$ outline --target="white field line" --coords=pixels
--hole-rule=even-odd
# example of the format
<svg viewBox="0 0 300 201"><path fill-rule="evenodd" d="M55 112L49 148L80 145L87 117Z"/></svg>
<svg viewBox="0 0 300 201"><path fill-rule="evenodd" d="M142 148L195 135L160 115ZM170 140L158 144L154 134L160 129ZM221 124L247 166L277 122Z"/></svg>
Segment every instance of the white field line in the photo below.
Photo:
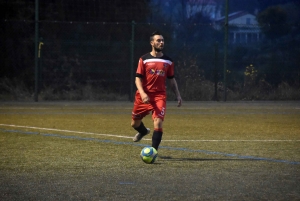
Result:
<svg viewBox="0 0 300 201"><path fill-rule="evenodd" d="M131 139L132 137L125 136L113 134L102 134L90 132L73 131L69 130L58 129L48 128L37 127L29 126L25 126L6 124L0 124L0 126L10 127L21 128L35 129L40 130L55 131L64 132L81 134L92 135L105 136L109 137L124 138L129 138ZM270 139L272 140L164 140L162 141L175 142L296 142L300 141L300 140L274 140ZM143 140L152 140L150 139L144 138Z"/></svg>
<svg viewBox="0 0 300 201"><path fill-rule="evenodd" d="M14 127L19 128L23 128L36 129L40 130L55 131L63 132L74 133L80 134L95 135L105 136L121 138L131 138L133 137L124 136L109 134L101 134L89 132L74 131L68 130L57 129L47 128L36 127L28 126L11 125L7 124L0 124L0 126Z"/></svg>

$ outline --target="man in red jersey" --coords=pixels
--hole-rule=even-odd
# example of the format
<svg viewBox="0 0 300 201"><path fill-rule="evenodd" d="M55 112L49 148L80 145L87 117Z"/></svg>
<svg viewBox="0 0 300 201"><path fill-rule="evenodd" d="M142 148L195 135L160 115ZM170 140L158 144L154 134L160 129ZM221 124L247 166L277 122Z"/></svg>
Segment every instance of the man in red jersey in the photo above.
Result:
<svg viewBox="0 0 300 201"><path fill-rule="evenodd" d="M131 126L139 132L134 136L133 141L136 142L140 141L144 136L150 133L150 129L145 127L142 121L143 118L151 112L154 125L154 129L152 139L152 146L157 150L162 139L163 129L163 123L166 112L166 78L170 79L170 86L176 95L178 102L178 107L180 107L182 103L181 95L178 89L177 83L174 77L174 64L171 58L163 54L164 40L163 36L158 32L154 32L150 38L150 43L152 47L152 51L142 56L139 60L137 69L135 82L137 89L135 96L134 106L132 112L132 117Z"/></svg>

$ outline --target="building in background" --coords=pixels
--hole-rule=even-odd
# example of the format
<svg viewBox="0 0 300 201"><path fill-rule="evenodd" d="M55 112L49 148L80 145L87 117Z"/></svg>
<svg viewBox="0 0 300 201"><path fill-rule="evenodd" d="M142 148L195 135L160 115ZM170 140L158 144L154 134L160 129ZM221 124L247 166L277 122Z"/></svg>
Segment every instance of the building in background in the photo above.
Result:
<svg viewBox="0 0 300 201"><path fill-rule="evenodd" d="M259 42L261 39L261 31L259 27L259 25L256 19L256 16L244 11L237 11L239 12L235 12L228 15L229 33L229 43L236 44L249 44ZM214 27L219 30L224 26L225 18L225 16L222 17L214 21Z"/></svg>

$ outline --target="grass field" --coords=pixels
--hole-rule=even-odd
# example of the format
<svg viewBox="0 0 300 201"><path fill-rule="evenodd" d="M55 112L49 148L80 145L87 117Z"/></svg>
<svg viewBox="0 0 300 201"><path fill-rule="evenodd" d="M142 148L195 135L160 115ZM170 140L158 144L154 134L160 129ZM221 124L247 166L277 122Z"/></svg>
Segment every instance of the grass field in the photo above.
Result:
<svg viewBox="0 0 300 201"><path fill-rule="evenodd" d="M0 103L0 200L123 200L271 200L300 200L300 102L185 102L181 108L177 108L175 102L168 102L163 138L156 163L150 165L143 163L139 157L139 153L144 146L151 145L151 134L138 143L132 143L132 138L136 132L130 127L132 103L128 102L66 102L10 103ZM151 130L153 126L151 117L147 116L143 121Z"/></svg>

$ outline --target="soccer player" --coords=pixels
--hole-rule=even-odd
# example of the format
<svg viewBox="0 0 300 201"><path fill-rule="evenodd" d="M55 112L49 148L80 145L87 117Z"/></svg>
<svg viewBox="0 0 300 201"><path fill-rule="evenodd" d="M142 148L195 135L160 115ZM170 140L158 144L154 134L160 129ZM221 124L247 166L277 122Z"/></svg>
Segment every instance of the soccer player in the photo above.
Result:
<svg viewBox="0 0 300 201"><path fill-rule="evenodd" d="M178 103L177 107L180 107L182 103L182 99L178 87L177 83L174 77L174 64L171 58L164 54L162 51L164 47L164 37L157 31L150 36L150 43L152 47L152 51L144 55L140 58L136 72L135 82L137 89L135 96L134 104L132 112L132 118L131 125L138 133L134 136L133 141L136 142L140 141L144 136L150 133L150 129L145 127L142 121L144 117L152 112L152 117L154 125L154 129L152 139L152 146L157 150L162 139L163 131L163 123L166 112L166 79L168 78L172 89L176 95Z"/></svg>

